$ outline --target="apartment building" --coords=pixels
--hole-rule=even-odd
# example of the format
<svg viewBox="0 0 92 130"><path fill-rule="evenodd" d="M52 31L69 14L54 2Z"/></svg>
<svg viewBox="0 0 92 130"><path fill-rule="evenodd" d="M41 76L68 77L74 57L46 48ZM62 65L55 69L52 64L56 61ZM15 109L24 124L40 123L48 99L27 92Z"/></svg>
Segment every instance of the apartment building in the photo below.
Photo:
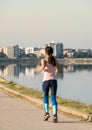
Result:
<svg viewBox="0 0 92 130"><path fill-rule="evenodd" d="M18 58L20 55L19 45L14 45L14 57Z"/></svg>
<svg viewBox="0 0 92 130"><path fill-rule="evenodd" d="M34 52L34 48L32 47L25 47L25 54L29 54Z"/></svg>
<svg viewBox="0 0 92 130"><path fill-rule="evenodd" d="M62 58L63 56L63 43L56 43L54 46L54 55L58 58Z"/></svg>
<svg viewBox="0 0 92 130"><path fill-rule="evenodd" d="M45 45L47 46L51 46L53 48L53 52L54 56L58 58L62 58L63 56L63 43L57 43L54 41L51 42Z"/></svg>
<svg viewBox="0 0 92 130"><path fill-rule="evenodd" d="M14 46L10 45L9 45L5 47L3 47L3 53L7 55L9 59L10 58L14 58Z"/></svg>

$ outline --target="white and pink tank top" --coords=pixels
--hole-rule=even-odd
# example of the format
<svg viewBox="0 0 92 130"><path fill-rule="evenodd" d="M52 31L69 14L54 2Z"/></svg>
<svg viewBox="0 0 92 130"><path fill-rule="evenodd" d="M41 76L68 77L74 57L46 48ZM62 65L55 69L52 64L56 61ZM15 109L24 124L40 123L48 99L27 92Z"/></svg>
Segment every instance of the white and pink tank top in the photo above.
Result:
<svg viewBox="0 0 92 130"><path fill-rule="evenodd" d="M51 63L50 65L47 61L45 68L44 69L43 81L52 80L56 80L56 66L53 66Z"/></svg>

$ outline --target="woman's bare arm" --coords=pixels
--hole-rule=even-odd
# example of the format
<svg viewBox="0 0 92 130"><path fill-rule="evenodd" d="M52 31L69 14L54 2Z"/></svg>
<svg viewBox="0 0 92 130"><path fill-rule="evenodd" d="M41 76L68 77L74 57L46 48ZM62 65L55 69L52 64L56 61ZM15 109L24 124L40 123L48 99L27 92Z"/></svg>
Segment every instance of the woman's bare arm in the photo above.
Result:
<svg viewBox="0 0 92 130"><path fill-rule="evenodd" d="M46 64L45 59L42 59L41 61L41 65L39 71L45 70L44 69Z"/></svg>
<svg viewBox="0 0 92 130"><path fill-rule="evenodd" d="M62 71L59 65L57 59L56 62L57 73L61 73Z"/></svg>

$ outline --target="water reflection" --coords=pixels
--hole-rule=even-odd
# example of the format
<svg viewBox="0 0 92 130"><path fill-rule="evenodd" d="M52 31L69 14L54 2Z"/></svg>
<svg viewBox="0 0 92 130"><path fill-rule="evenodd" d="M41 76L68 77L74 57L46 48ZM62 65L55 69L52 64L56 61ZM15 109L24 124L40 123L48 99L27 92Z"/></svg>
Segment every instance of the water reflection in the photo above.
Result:
<svg viewBox="0 0 92 130"><path fill-rule="evenodd" d="M41 72L38 71L39 65L27 65L23 64L25 65L21 64L0 64L0 75L9 76L19 77L20 73L21 74L29 76L34 76L39 74ZM64 73L74 73L78 71L92 71L92 65L60 65L61 69L62 69L62 73L57 75L59 79L60 78L63 79L64 77Z"/></svg>
<svg viewBox="0 0 92 130"><path fill-rule="evenodd" d="M0 67L0 75L9 76L20 77L18 76L22 73L24 75L33 76L37 74L38 73L37 69L37 65L26 65L16 64L12 64L4 65L6 64L1 64Z"/></svg>
<svg viewBox="0 0 92 130"><path fill-rule="evenodd" d="M64 72L71 72L72 73L78 71L92 71L92 65L64 65Z"/></svg>

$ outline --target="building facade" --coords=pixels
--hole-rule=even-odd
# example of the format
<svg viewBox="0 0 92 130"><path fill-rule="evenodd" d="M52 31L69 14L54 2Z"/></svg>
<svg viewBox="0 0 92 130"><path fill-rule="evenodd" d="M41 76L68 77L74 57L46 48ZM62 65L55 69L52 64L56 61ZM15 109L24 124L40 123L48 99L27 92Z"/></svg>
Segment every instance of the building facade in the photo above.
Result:
<svg viewBox="0 0 92 130"><path fill-rule="evenodd" d="M14 58L14 46L10 45L8 45L8 46L3 48L3 53L7 55L9 59L10 58Z"/></svg>
<svg viewBox="0 0 92 130"><path fill-rule="evenodd" d="M62 58L63 56L63 43L57 43L53 41L54 42L51 42L45 45L47 46L45 47L50 46L53 48L53 52L54 56L58 58Z"/></svg>
<svg viewBox="0 0 92 130"><path fill-rule="evenodd" d="M56 43L54 46L54 53L55 57L60 58L64 57L63 56L63 43Z"/></svg>

